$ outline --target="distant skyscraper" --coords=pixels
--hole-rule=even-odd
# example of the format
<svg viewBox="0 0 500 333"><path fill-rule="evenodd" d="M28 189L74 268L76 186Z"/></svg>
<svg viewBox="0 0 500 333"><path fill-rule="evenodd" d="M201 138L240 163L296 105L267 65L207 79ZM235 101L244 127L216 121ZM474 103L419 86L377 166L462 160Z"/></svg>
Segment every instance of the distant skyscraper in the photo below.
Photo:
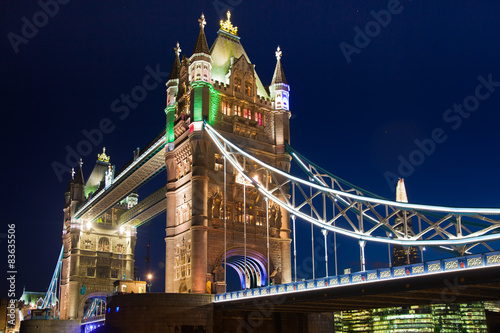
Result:
<svg viewBox="0 0 500 333"><path fill-rule="evenodd" d="M420 257L419 252L417 247L409 247L407 246L393 245L392 266L394 267L408 264L412 264L420 262ZM407 218L408 213L407 212L403 213L399 213L396 218L395 223L395 231L410 235L414 232L412 221L411 218ZM399 179L396 190L396 201L408 203L406 191L403 179Z"/></svg>

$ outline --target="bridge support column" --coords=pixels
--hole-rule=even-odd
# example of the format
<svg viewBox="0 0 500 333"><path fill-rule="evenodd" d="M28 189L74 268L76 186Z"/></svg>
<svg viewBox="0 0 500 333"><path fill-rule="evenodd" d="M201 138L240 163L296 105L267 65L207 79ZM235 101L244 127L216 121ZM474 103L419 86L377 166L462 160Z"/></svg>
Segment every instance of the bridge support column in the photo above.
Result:
<svg viewBox="0 0 500 333"><path fill-rule="evenodd" d="M204 138L204 132L195 132L191 133L191 148L193 161L191 185L192 195L192 214L191 219L192 255L191 259L192 293L205 293L208 268L207 245L208 247L208 216L207 212L208 190L208 172L207 168L209 145L208 138Z"/></svg>

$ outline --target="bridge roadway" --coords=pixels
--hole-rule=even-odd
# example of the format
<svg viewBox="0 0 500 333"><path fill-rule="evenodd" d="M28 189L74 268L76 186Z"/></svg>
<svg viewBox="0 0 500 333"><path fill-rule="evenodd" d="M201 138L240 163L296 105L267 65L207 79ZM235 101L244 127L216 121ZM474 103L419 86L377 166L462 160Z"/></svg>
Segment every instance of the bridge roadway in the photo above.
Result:
<svg viewBox="0 0 500 333"><path fill-rule="evenodd" d="M106 211L133 191L138 188L165 169L164 150L166 141L165 132L163 132L148 145L138 157L133 160L115 177L111 186L96 193L79 208L75 214L76 219L84 222L88 221L92 222L100 216Z"/></svg>
<svg viewBox="0 0 500 333"><path fill-rule="evenodd" d="M214 305L216 310L267 311L306 313L331 312L342 310L378 308L463 302L496 301L500 300L500 251L453 258L391 268L387 268L317 279L227 293L216 295Z"/></svg>

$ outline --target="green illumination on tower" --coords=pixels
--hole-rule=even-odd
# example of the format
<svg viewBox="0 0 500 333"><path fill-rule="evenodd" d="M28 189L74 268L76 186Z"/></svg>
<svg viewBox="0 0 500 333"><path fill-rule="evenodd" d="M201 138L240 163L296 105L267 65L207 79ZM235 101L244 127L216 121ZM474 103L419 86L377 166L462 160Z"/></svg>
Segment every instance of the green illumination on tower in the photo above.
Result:
<svg viewBox="0 0 500 333"><path fill-rule="evenodd" d="M203 96L202 92L203 88L203 85L193 85L194 89L194 99L193 103L194 103L193 121L202 121L203 119L202 115L203 113Z"/></svg>
<svg viewBox="0 0 500 333"><path fill-rule="evenodd" d="M213 125L217 116L218 111L220 108L220 93L214 89L212 85L210 85L210 100L209 123L211 125Z"/></svg>
<svg viewBox="0 0 500 333"><path fill-rule="evenodd" d="M166 124L166 141L167 143L171 143L175 141L174 129L175 111L176 108L174 103L174 105L173 105L168 106L165 110L167 119Z"/></svg>
<svg viewBox="0 0 500 333"><path fill-rule="evenodd" d="M194 91L193 112L193 121L203 121L203 88L206 87L209 89L210 95L210 102L208 116L208 121L211 126L217 117L220 106L220 93L214 88L212 84L204 81L197 81L190 83Z"/></svg>

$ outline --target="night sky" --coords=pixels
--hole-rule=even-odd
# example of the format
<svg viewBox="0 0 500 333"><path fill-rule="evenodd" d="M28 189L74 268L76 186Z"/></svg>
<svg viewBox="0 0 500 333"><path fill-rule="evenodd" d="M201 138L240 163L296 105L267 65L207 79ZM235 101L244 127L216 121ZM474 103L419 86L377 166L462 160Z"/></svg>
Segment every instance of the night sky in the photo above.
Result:
<svg viewBox="0 0 500 333"><path fill-rule="evenodd" d="M384 197L394 198L394 185L387 181L388 172L394 177L404 176L410 202L463 207L499 207L497 190L500 186L498 147L500 116L500 3L496 1L353 1L260 1L240 0L202 1L60 1L58 8L50 7L52 17L41 14L42 6L35 1L7 0L1 2L1 69L3 214L2 253L6 253L7 224L15 222L17 246L17 297L24 286L31 291L47 290L60 248L63 220L64 192L70 178L69 172L55 173L53 163L67 166L67 148L76 149L85 138L83 132L95 129L106 118L112 122L112 129L83 155L85 180L103 146L118 170L130 160L136 147L144 147L163 130L165 123L165 81L174 59L174 45L179 42L184 55L191 56L199 29L197 20L203 11L207 22L205 30L209 45L215 40L220 20L228 9L232 9L232 19L247 53L264 85L270 85L276 61L274 53L278 44L283 52L282 63L291 91L291 145L299 152L336 175ZM111 109L112 102L141 84L149 68L163 72L161 82L122 119ZM151 247L152 267L156 270L153 291L163 291L165 214L153 220ZM359 267L356 241L339 238L339 268ZM138 228L136 259L140 276L144 278L144 257L150 227ZM310 245L308 227L303 226L298 245L301 255L298 262L306 278ZM387 246L368 245L368 268L387 263ZM164 172L138 193L143 198L166 182ZM402 167L403 160L419 164L410 169ZM318 264L317 277L324 273L324 265ZM318 245L323 237L317 229ZM39 27L29 28L35 19ZM420 149L416 141L428 144Z"/></svg>

